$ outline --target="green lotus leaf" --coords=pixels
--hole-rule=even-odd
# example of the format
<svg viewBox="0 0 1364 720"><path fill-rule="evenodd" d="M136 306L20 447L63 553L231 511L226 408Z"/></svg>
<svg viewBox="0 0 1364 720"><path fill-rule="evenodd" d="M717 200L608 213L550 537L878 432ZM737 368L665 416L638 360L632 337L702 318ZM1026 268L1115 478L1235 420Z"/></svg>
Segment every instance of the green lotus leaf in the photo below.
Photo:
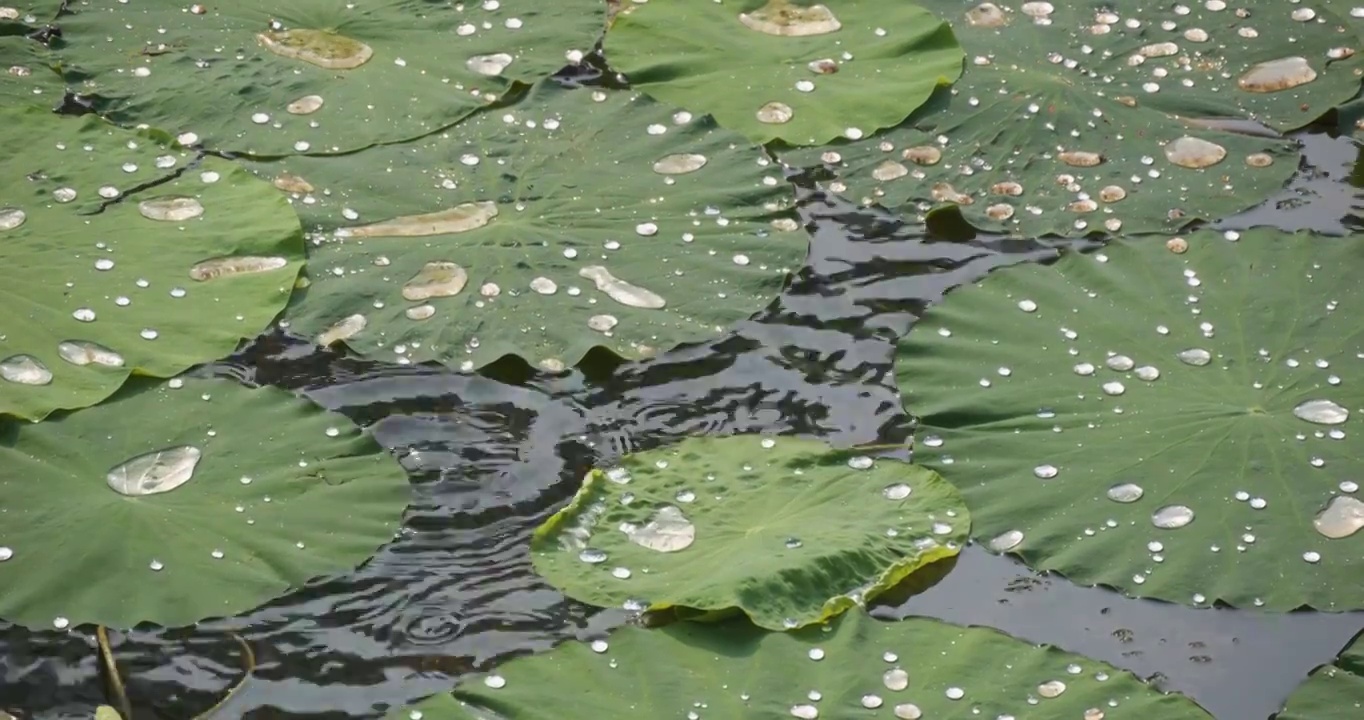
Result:
<svg viewBox="0 0 1364 720"><path fill-rule="evenodd" d="M839 137L857 138L899 123L941 86L949 84L961 75L963 54L949 27L923 8L895 0L845 0L817 4L809 0L743 0L721 4L670 0L634 6L621 13L607 34L604 48L613 67L627 74L632 86L666 102L713 115L722 126L736 130L759 143L779 138L793 145L824 143Z"/></svg>
<svg viewBox="0 0 1364 720"><path fill-rule="evenodd" d="M161 134L123 131L93 116L69 120L37 107L0 109L0 143L10 149L0 181L0 294L7 309L0 316L0 413L38 420L54 410L84 407L106 399L132 374L166 377L232 352L242 339L256 335L284 308L302 264L304 249L298 219L274 189L231 162L211 157L198 158L168 144Z"/></svg>
<svg viewBox="0 0 1364 720"><path fill-rule="evenodd" d="M981 283L956 290L929 311L901 345L895 367L907 410L922 417L915 458L959 486L973 517L973 536L992 550L1017 554L1035 568L1058 571L1079 583L1102 583L1135 595L1182 603L1339 611L1364 607L1357 579L1364 565L1364 506L1357 494L1364 456L1352 414L1364 407L1364 384L1359 382L1364 332L1353 310L1364 302L1356 271L1364 257L1364 242L1254 230L1242 233L1205 231L1169 241L1122 242L1094 255L1068 254L1053 266L1019 266L993 273Z"/></svg>
<svg viewBox="0 0 1364 720"><path fill-rule="evenodd" d="M1193 220L1224 217L1257 204L1282 187L1298 167L1298 145L1276 131L1306 124L1359 90L1360 61L1355 56L1332 61L1327 49L1357 42L1335 14L1314 11L1312 23L1289 19L1301 5L1273 5L1242 19L1233 8L1211 11L1205 3L1169 4L1137 3L1133 9L1095 9L1097 5L1037 2L965 6L950 0L924 0L924 5L950 20L969 57L963 79L898 127L856 143L790 152L782 159L796 165L828 164L837 175L830 190L912 215L952 206L977 228L1021 234L1075 236L1097 231L1151 232L1178 229Z"/></svg>
<svg viewBox="0 0 1364 720"><path fill-rule="evenodd" d="M12 421L0 426L0 505L6 509L0 552L0 618L37 628L93 623L126 628L145 621L172 627L247 610L312 578L352 569L394 536L409 497L406 473L378 444L344 418L275 388L250 389L225 379L176 379L169 382L135 379L105 403L32 425Z"/></svg>
<svg viewBox="0 0 1364 720"><path fill-rule="evenodd" d="M102 3L63 20L66 44L61 53L72 66L70 78L84 81L82 91L105 99L101 110L118 123L142 123L197 135L208 147L267 156L300 153L337 153L414 138L446 127L501 96L514 81L531 82L557 70L592 47L603 27L605 7L599 0L561 0L550 4L528 0L493 0L452 3L423 0L375 0L361 4L344 0L246 0L202 5L200 14L188 11L183 0L140 0L130 3Z"/></svg>
<svg viewBox="0 0 1364 720"><path fill-rule="evenodd" d="M1364 714L1364 636L1360 636L1344 651L1334 663L1316 669L1303 684L1299 686L1289 698L1283 711L1275 715L1275 720L1352 720Z"/></svg>
<svg viewBox="0 0 1364 720"><path fill-rule="evenodd" d="M411 145L379 147L341 158L290 158L251 166L297 196L295 205L306 226L326 234L311 252L311 285L286 314L293 329L326 344L340 339L362 353L414 362L434 359L469 370L513 353L553 371L574 364L594 345L639 358L682 342L707 339L766 305L805 256L809 238L786 212L792 196L779 167L734 134L633 93L566 90L549 81L511 107L480 114L452 130Z"/></svg>
<svg viewBox="0 0 1364 720"><path fill-rule="evenodd" d="M6 5L0 7L0 29L7 23L18 25L36 26L54 20L65 3L61 0L6 0Z"/></svg>
<svg viewBox="0 0 1364 720"><path fill-rule="evenodd" d="M102 705L97 707L95 715L95 720L122 720L121 716L115 708L106 705Z"/></svg>
<svg viewBox="0 0 1364 720"><path fill-rule="evenodd" d="M805 718L1073 718L1077 720L1209 720L1212 716L1184 696L1162 693L1123 670L1049 646L1035 646L987 628L966 628L923 617L881 623L858 610L823 626L782 633L763 631L739 620L718 624L677 623L658 631L629 626L593 643L569 642L546 654L516 658L489 674L472 677L454 691L458 702L441 695L411 710L390 715L391 720L441 720L498 718L574 720L579 718L682 717L693 711L702 717Z"/></svg>
<svg viewBox="0 0 1364 720"><path fill-rule="evenodd" d="M598 605L640 610L685 609L709 612L740 608L759 626L776 630L815 624L873 598L930 562L957 555L971 524L957 491L933 472L897 461L833 451L821 441L736 435L728 438L690 438L677 446L625 456L618 467L592 471L573 500L536 531L531 546L534 569L571 598Z"/></svg>
<svg viewBox="0 0 1364 720"><path fill-rule="evenodd" d="M50 109L59 104L64 97L64 82L58 73L52 69L54 59L51 52L39 43L20 36L5 36L0 33L0 107L11 109L25 104Z"/></svg>

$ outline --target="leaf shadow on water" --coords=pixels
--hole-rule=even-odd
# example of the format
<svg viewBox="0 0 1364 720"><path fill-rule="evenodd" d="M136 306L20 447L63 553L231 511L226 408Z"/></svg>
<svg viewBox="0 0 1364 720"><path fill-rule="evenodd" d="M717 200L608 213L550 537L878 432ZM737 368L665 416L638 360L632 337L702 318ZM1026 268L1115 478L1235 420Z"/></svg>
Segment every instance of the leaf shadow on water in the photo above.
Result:
<svg viewBox="0 0 1364 720"><path fill-rule="evenodd" d="M1037 241L977 235L958 227L945 238L879 210L860 210L814 189L811 176L797 175L803 220L813 236L810 258L767 309L712 342L687 345L637 363L595 353L573 372L550 375L510 359L471 377L433 366L403 366L351 358L275 331L205 372L292 389L365 425L398 457L413 479L414 495L401 535L354 572L321 579L244 615L177 630L144 629L115 634L115 654L138 716L182 720L214 705L241 677L240 649L228 633L239 632L257 652L258 670L215 718L366 718L450 687L456 676L570 640L600 637L628 619L622 611L596 609L568 600L534 575L526 549L531 531L571 496L592 464L696 435L754 432L816 436L838 447L907 441L914 423L902 408L891 370L895 342L942 293L1003 266L1055 257L1055 248ZM924 571L874 605L879 618L926 615L964 624L988 625L1025 639L1102 659L1182 691L1227 720L1267 717L1308 670L1330 660L1364 622L1358 614L1268 614L1222 609L1195 609L1125 598L1106 589L1079 587L970 546L959 557ZM90 630L38 633L0 623L0 707L24 718L85 718L104 697ZM1337 196L1339 140L1307 134L1309 169L1286 193L1331 209L1298 212L1274 206L1226 222L1349 216L1354 204L1318 200Z"/></svg>

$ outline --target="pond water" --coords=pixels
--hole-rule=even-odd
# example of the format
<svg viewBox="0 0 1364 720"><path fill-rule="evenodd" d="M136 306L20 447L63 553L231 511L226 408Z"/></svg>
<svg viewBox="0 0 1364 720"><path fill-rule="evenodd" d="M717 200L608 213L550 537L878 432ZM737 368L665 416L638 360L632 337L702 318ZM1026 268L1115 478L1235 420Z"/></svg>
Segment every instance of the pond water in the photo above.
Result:
<svg viewBox="0 0 1364 720"><path fill-rule="evenodd" d="M628 619L624 612L591 608L566 599L532 573L526 547L532 529L567 500L592 464L700 434L767 432L822 438L838 446L905 441L913 425L901 408L891 369L894 338L909 331L922 308L951 288L1012 263L1051 260L1057 251L1041 242L926 230L873 211L859 210L815 190L810 177L793 177L813 240L810 261L767 309L712 342L673 349L650 361L621 364L607 356L590 356L582 368L553 377L508 360L480 375L356 360L275 332L205 371L296 390L368 427L411 473L415 496L402 535L357 571L317 582L241 617L206 621L189 630L117 632L111 641L137 717L184 720L210 709L240 680L242 659L235 632L255 650L256 670L214 718L365 718L449 687L452 677L525 653L542 652L568 638L596 637ZM1329 661L1364 625L1364 614L1270 614L1224 609L1195 609L1129 599L1101 588L1082 588L970 546L948 572L924 573L876 607L882 616L928 615L958 623L983 625L1106 661L1188 694L1222 720L1268 717L1311 668ZM106 698L91 629L40 633L0 624L0 706L24 718L84 718ZM1335 233L1357 230L1362 221L1359 191L1350 182L1357 151L1351 140L1305 132L1306 162L1294 184L1262 207L1219 224L1228 228L1265 224Z"/></svg>

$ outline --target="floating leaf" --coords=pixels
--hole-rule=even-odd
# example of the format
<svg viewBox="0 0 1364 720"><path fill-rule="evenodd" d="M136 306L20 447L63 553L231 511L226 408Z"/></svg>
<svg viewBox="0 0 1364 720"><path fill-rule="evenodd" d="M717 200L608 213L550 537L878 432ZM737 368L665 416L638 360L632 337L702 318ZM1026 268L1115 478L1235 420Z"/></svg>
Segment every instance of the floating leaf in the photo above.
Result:
<svg viewBox="0 0 1364 720"><path fill-rule="evenodd" d="M0 424L0 506L6 508L0 551L0 618L37 628L93 623L126 628L141 622L180 627L206 617L236 614L315 577L351 569L394 535L410 493L404 471L375 442L346 420L276 388L250 389L226 380L175 379L165 383L136 379L107 402L34 425Z"/></svg>
<svg viewBox="0 0 1364 720"><path fill-rule="evenodd" d="M900 462L832 451L822 441L738 436L727 438L691 438L675 447L626 456L617 468L593 471L571 503L537 530L531 545L535 570L572 598L599 605L655 610L677 607L707 611L741 608L761 627L780 629L815 624L874 597L926 564L957 554L971 524L956 490L932 472Z"/></svg>
<svg viewBox="0 0 1364 720"><path fill-rule="evenodd" d="M1224 3L1154 6L1133 11L1061 3L1031 2L1016 6L924 0L924 4L950 20L968 54L968 67L960 82L897 128L858 143L790 153L784 161L805 166L825 162L839 175L829 188L867 204L876 203L911 215L954 205L973 226L1028 235L1080 235L1096 231L1144 232L1176 229L1193 220L1223 217L1256 204L1282 187L1297 168L1298 147L1276 131L1306 124L1359 89L1359 59L1330 60L1325 49L1357 38L1341 34L1339 18L1323 11L1310 23L1288 18L1298 5L1273 6L1246 18ZM1266 78L1306 77L1310 69L1312 81L1275 92L1250 92L1239 81L1263 91Z"/></svg>
<svg viewBox="0 0 1364 720"><path fill-rule="evenodd" d="M243 338L255 336L284 307L303 261L303 244L298 220L275 190L232 163L213 157L199 158L167 145L163 136L119 130L93 116L68 120L38 108L0 110L0 143L11 149L0 182L0 275L6 307L0 314L0 412L38 420L56 409L85 407L108 397L131 373L166 377L230 353ZM201 278L193 273L205 263L240 262L262 257L269 271Z"/></svg>
<svg viewBox="0 0 1364 720"><path fill-rule="evenodd" d="M1316 669L1303 684L1298 687L1288 699L1284 710L1275 715L1275 720L1352 720L1364 714L1364 635L1345 649L1334 663Z"/></svg>
<svg viewBox="0 0 1364 720"><path fill-rule="evenodd" d="M896 369L907 409L923 419L916 457L960 487L973 516L973 537L996 551L1013 551L1037 569L1058 571L1079 583L1103 583L1134 595L1202 606L1216 601L1285 611L1305 605L1332 612L1364 607L1358 585L1340 581L1364 570L1364 505L1357 494L1363 456L1355 414L1364 406L1364 333L1354 313L1364 302L1356 271L1364 257L1364 239L1337 240L1257 230L1240 233L1200 232L1174 242L1116 243L1101 254L1065 256L1053 266L1020 266L991 274L979 285L958 289L929 311L901 347Z"/></svg>
<svg viewBox="0 0 1364 720"><path fill-rule="evenodd" d="M678 623L657 631L627 626L604 640L565 643L547 654L516 658L490 674L472 677L455 690L455 699L440 695L412 710L391 714L391 720L447 720L496 717L563 720L636 717L680 717L701 707L701 717L789 718L1011 718L1073 718L1077 720L1209 720L1212 716L1184 696L1163 694L1123 670L1048 646L1033 646L990 629L960 627L924 617L881 623L856 610L826 626L781 633L765 632L737 619L720 625Z"/></svg>
<svg viewBox="0 0 1364 720"><path fill-rule="evenodd" d="M760 143L779 138L793 144L817 144L841 137L856 139L901 122L939 86L949 84L961 74L963 53L947 25L919 6L896 1L863 0L814 4L807 0L744 0L734 3L657 2L633 7L621 14L606 36L605 49L614 67L628 75L632 86L664 101L713 115L722 126L736 130Z"/></svg>
<svg viewBox="0 0 1364 720"><path fill-rule="evenodd" d="M563 89L546 82L513 107L481 114L452 130L411 145L377 147L342 158L291 158L251 166L264 177L289 177L288 189L305 193L295 205L307 226L333 235L312 251L312 284L288 313L293 330L322 341L340 340L367 354L397 352L402 362L434 359L470 370L512 353L555 371L575 363L593 346L601 345L628 357L641 357L682 342L705 339L764 306L805 256L809 239L784 212L792 198L779 168L734 134L634 94Z"/></svg>
<svg viewBox="0 0 1364 720"><path fill-rule="evenodd" d="M514 81L531 82L557 70L592 47L604 23L604 7L600 0L565 0L551 4L522 0L450 3L421 0L378 0L360 4L338 0L235 0L188 11L182 0L140 0L85 9L62 21L66 43L61 53L73 67L69 76L84 80L84 92L100 95L107 116L119 123L147 123L179 132L192 131L209 147L264 155L349 152L378 143L408 140L443 128L501 96Z"/></svg>

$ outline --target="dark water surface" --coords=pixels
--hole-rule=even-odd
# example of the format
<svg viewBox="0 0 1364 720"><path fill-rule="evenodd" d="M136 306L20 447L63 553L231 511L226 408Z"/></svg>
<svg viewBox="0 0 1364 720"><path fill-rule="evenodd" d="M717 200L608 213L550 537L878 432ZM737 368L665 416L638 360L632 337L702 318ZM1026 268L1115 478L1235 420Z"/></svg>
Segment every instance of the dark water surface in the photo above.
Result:
<svg viewBox="0 0 1364 720"><path fill-rule="evenodd" d="M809 262L767 309L712 342L679 348L648 361L619 365L609 357L590 357L582 369L553 377L508 360L481 376L353 359L274 333L207 371L292 389L369 427L411 474L415 495L402 535L355 572L319 581L244 616L204 622L195 628L114 633L114 652L138 719L188 720L214 706L242 676L238 632L256 652L257 670L213 718L375 718L392 707L449 688L457 675L527 653L545 651L567 638L598 636L627 619L622 611L598 610L568 600L532 574L527 548L531 530L567 500L592 464L703 433L769 432L818 437L840 446L905 440L913 425L901 408L891 367L894 338L908 331L926 304L1000 266L1053 259L1057 250L1042 243L985 236L947 239L873 211L861 211L815 190L808 178L795 178L813 243ZM927 615L958 623L984 625L1113 663L1190 695L1222 720L1266 719L1311 669L1332 659L1364 625L1364 614L1273 614L1223 609L1196 609L1129 599L1100 588L1081 588L970 546L932 588L878 605L879 616ZM91 628L36 633L0 623L0 707L26 718L88 718L106 698ZM1364 223L1364 205L1350 178L1358 151L1349 139L1306 133L1307 164L1294 184L1264 206L1221 224L1227 227L1266 224L1344 234Z"/></svg>

